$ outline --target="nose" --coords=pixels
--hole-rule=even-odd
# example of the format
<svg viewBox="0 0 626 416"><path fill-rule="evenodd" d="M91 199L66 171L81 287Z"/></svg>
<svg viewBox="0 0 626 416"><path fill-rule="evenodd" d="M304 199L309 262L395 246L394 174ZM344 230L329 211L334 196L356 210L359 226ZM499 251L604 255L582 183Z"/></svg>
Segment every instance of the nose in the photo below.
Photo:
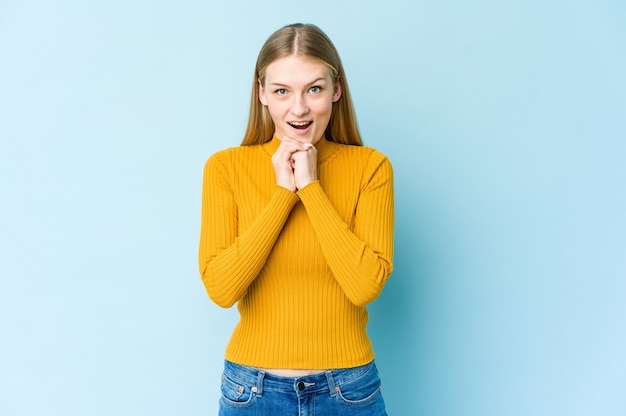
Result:
<svg viewBox="0 0 626 416"><path fill-rule="evenodd" d="M294 98L291 109L292 114L296 116L302 116L308 113L309 110L308 107L305 97L297 95Z"/></svg>

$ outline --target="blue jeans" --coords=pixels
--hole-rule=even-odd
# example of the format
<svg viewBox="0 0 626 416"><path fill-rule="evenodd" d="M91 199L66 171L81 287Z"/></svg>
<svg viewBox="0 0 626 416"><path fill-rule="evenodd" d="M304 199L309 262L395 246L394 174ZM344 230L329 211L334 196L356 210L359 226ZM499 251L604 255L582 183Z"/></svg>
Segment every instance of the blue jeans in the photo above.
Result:
<svg viewBox="0 0 626 416"><path fill-rule="evenodd" d="M322 416L326 415L359 416L386 416L385 408L380 389L380 381L374 362L355 368L332 370L308 376L294 378L277 376L260 370L226 361L221 386L222 395L220 399L219 416L263 415L282 416Z"/></svg>

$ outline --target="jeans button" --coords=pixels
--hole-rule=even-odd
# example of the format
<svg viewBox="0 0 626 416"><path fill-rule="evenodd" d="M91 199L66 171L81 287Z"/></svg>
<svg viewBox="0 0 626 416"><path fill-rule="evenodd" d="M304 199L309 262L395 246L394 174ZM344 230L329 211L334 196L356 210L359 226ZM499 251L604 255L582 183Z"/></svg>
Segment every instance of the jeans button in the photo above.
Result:
<svg viewBox="0 0 626 416"><path fill-rule="evenodd" d="M299 381L301 382L298 382L297 387L299 391L303 391L305 388L305 383L303 381Z"/></svg>

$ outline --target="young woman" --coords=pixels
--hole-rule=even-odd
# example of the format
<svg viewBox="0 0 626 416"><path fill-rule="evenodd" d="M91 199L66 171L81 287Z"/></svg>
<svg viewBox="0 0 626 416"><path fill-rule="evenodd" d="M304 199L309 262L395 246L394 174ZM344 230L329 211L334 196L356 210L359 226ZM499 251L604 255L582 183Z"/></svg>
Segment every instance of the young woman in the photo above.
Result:
<svg viewBox="0 0 626 416"><path fill-rule="evenodd" d="M210 298L223 308L238 304L240 319L227 346L221 390L220 415L386 415L371 342L366 332L368 316L365 306L378 296L392 271L393 241L393 189L392 166L385 156L361 143L346 78L338 53L329 38L314 25L293 24L272 33L260 51L253 80L250 116L242 146L217 152L205 164L199 261L200 273Z"/></svg>

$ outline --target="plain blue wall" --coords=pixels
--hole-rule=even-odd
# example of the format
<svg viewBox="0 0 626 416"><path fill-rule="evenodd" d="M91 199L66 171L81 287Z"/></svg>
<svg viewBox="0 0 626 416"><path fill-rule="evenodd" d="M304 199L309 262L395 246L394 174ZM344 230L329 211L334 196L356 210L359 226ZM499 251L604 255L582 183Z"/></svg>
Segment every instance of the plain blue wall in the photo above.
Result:
<svg viewBox="0 0 626 416"><path fill-rule="evenodd" d="M557 415L622 415L626 413L626 61L626 11L623 1L404 1L231 2L218 6L199 1L3 1L0 9L0 415L215 415L223 351L237 316L212 304L204 292L196 267L202 166L213 151L239 144L246 121L254 61L264 39L279 26L296 21L315 22L333 38L343 58L366 144L385 152L395 165L397 216L395 272L381 297L371 306L370 333L374 341L389 414L446 416Z"/></svg>

